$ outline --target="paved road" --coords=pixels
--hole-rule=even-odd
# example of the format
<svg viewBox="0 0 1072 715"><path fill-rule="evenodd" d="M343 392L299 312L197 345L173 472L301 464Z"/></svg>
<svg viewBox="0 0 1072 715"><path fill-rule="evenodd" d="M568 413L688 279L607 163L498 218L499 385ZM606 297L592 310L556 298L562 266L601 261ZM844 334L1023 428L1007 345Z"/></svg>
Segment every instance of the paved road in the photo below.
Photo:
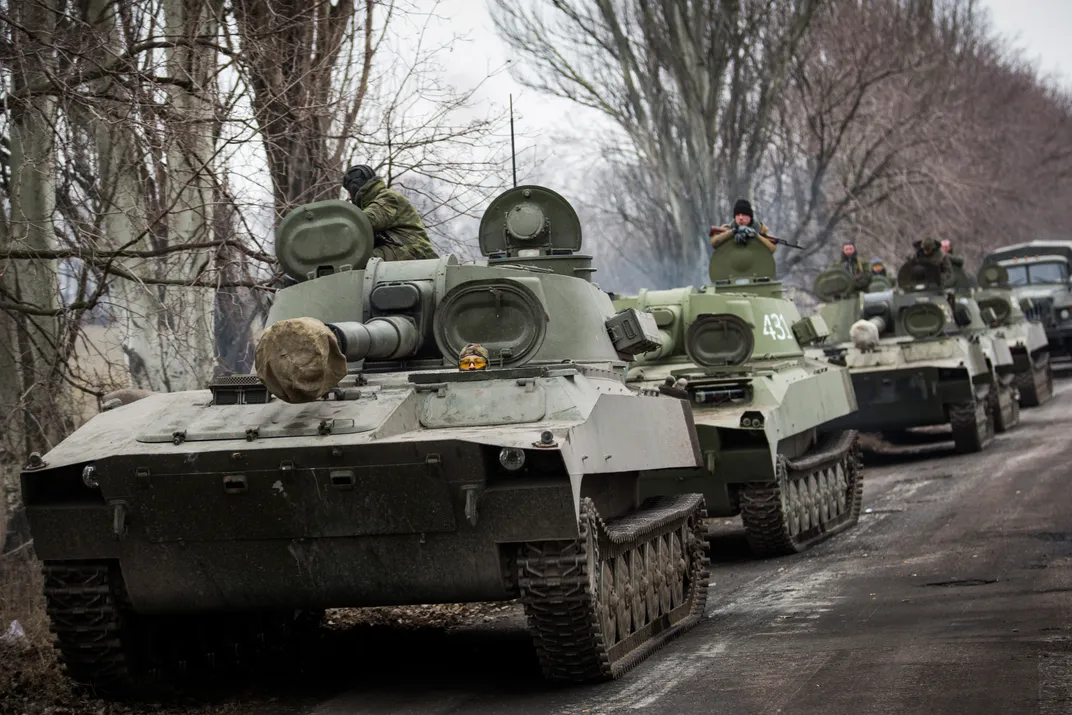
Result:
<svg viewBox="0 0 1072 715"><path fill-rule="evenodd" d="M1072 438L1072 382L1058 382L1058 398L1044 408L1025 411L1022 425L979 455L955 456L937 445L937 454L868 467L862 520L855 529L802 555L760 562L749 559L739 527L727 523L713 543L713 583L706 620L615 684L555 689L543 684L522 623L511 615L492 623L440 633L398 632L354 641L336 650L339 666L329 682L336 692L292 711L303 715L594 714L625 713L851 715L870 713L1072 714Z"/></svg>

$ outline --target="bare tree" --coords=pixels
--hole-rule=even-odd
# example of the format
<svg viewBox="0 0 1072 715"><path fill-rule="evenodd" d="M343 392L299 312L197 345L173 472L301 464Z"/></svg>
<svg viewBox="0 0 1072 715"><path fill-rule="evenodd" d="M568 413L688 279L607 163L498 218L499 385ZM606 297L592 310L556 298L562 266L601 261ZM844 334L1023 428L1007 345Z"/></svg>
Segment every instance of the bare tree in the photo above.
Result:
<svg viewBox="0 0 1072 715"><path fill-rule="evenodd" d="M278 219L298 204L340 196L342 172L349 163L370 163L388 183L421 191L427 207L446 214L465 215L503 182L503 161L488 141L504 120L501 112L463 120L458 112L468 107L478 86L458 92L437 79L444 47L426 46L421 23L395 31L394 26L413 14L396 2L303 0L239 0L235 5L235 49L239 68L252 91L253 113L264 140ZM405 51L398 47L400 38L405 40Z"/></svg>
<svg viewBox="0 0 1072 715"><path fill-rule="evenodd" d="M620 198L615 207L625 226L637 226L648 240L630 246L630 252L643 254L647 263L661 263L663 272L689 281L704 274L708 227L727 215L735 198L751 196L792 58L819 3L815 0L747 0L694 2L687 0L660 2L599 0L592 3L546 0L529 9L509 0L493 1L495 27L510 46L527 60L528 70L518 74L523 83L595 110L614 122L620 132L606 145L606 157L618 178Z"/></svg>

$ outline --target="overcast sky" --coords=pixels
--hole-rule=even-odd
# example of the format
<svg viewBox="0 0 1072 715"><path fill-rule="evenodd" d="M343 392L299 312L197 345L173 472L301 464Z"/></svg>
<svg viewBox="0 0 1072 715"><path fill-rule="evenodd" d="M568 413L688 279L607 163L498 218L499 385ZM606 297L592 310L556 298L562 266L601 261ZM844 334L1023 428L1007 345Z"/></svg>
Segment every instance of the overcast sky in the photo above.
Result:
<svg viewBox="0 0 1072 715"><path fill-rule="evenodd" d="M981 5L989 14L993 25L1012 47L1021 49L1025 57L1072 93L1072 0L981 0ZM495 33L488 10L488 0L413 0L418 7L433 8L441 20L431 22L430 33L446 39L452 34L466 35L468 39L455 48L445 68L448 80L460 87L470 87L510 60L504 45ZM488 102L504 106L513 92L516 113L519 117L518 131L531 135L518 141L524 163L531 165L534 156L532 146L536 144L541 155L558 156L558 161L542 162L542 169L552 168L551 175L566 176L575 173L568 170L554 172L554 167L571 159L573 152L568 148L556 147L551 139L568 117L573 126L592 126L587 120L578 121L578 109L566 101L545 97L521 86L504 70L499 74L486 80L478 95L480 112L486 110Z"/></svg>
<svg viewBox="0 0 1072 715"><path fill-rule="evenodd" d="M1017 47L1024 51L1025 57L1038 64L1043 73L1054 74L1065 87L1072 91L1072 1L1068 0L983 0L983 4L989 11L994 27Z"/></svg>

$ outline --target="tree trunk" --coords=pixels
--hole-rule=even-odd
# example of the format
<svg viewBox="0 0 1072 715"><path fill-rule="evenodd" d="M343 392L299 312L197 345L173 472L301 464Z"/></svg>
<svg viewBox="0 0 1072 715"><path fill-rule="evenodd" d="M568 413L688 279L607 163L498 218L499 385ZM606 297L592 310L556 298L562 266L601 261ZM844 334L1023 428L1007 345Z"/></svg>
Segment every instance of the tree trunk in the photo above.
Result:
<svg viewBox="0 0 1072 715"><path fill-rule="evenodd" d="M194 42L198 37L216 42L222 0L167 0L164 5L167 35L182 37L185 41L168 50L168 75L189 84L189 89L172 85L171 100L175 116L169 126L167 204L170 208L168 238L173 245L206 242L212 240L215 154L214 94L216 62L215 51ZM215 289L190 287L168 289L170 301L157 319L160 349L166 356L167 378L172 389L199 389L211 378L216 361L214 327ZM189 251L176 254L168 270L171 275L186 276L192 283L213 267L213 251Z"/></svg>
<svg viewBox="0 0 1072 715"><path fill-rule="evenodd" d="M97 94L113 98L103 108L102 119L83 114L80 119L91 122L99 168L105 244L109 249L142 248L151 241L159 246L209 241L211 218L211 163L213 146L211 125L203 120L206 112L211 120L211 105L197 96L212 72L210 51L179 46L168 53L168 71L173 78L190 83L192 92L176 87L171 96L165 167L152 165L156 160L139 141L139 136L152 135L158 128L142 121L134 102L119 83L107 78L100 81ZM109 279L109 293L114 314L119 324L132 385L160 392L202 388L211 375L214 362L213 319L213 289L156 286L113 275ZM117 272L136 276L196 279L211 260L211 252L188 251L150 260L132 258L116 259ZM169 0L165 5L166 31L170 36L188 38L215 32L216 18L203 3ZM98 35L99 61L105 63L123 53L123 42L113 0L88 0L87 19ZM167 222L150 219L151 203L169 213ZM162 196L153 203L150 184L157 186Z"/></svg>
<svg viewBox="0 0 1072 715"><path fill-rule="evenodd" d="M6 287L26 310L15 313L15 345L22 379L24 446L26 452L47 450L63 433L55 401L61 384L59 377L62 368L58 360L59 321L55 316L30 314L36 311L49 312L58 305L58 279L55 260L35 259L22 262L5 281ZM57 101L44 93L12 99L11 152L10 241L22 250L46 250L53 247L55 195L55 147L53 130L57 115ZM18 58L14 65L13 82L16 97L29 88L45 86L54 60L53 39L58 11L55 0L41 0L31 3L16 3L11 8L20 25L34 34L14 31Z"/></svg>

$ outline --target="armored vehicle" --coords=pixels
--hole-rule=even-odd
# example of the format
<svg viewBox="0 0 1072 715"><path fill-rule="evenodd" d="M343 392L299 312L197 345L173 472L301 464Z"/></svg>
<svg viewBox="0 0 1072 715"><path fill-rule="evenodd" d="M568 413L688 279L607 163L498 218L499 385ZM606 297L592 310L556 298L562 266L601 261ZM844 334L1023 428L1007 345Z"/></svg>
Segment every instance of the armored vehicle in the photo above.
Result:
<svg viewBox="0 0 1072 715"><path fill-rule="evenodd" d="M916 427L951 424L956 449L963 452L979 451L989 444L996 428L1010 428L1018 419L1018 410L1008 376L1013 367L1008 344L988 331L988 324L976 301L941 288L941 277L937 268L910 258L898 273L896 290L864 295L862 318L853 326L850 343L823 348L822 355L831 363L850 368L859 411L837 421L837 425L869 432L896 432Z"/></svg>
<svg viewBox="0 0 1072 715"><path fill-rule="evenodd" d="M1046 241L1038 240L1008 246L990 253L984 257L983 265L1001 265L1008 273L1008 283L1027 317L1041 321L1045 329L1049 353L1054 356L1068 357L1072 351L1072 289L1070 285L1070 265L1072 261L1072 241Z"/></svg>
<svg viewBox="0 0 1072 715"><path fill-rule="evenodd" d="M704 464L686 400L625 386L625 369L631 354L659 347L659 334L649 316L627 310L616 313L608 296L590 281L591 258L581 254L581 227L569 202L546 188L522 185L496 198L481 219L479 239L487 264L462 264L454 257L389 263L370 257L374 234L364 214L346 201L322 201L297 208L279 227L276 252L283 269L299 282L278 291L257 349L257 374L218 379L207 390L151 395L105 411L24 469L22 489L38 555L44 563L48 609L69 674L79 681L118 689L160 672L166 678L203 667L210 673L265 640L288 647L298 614L326 608L487 601L521 598L546 677L559 680L613 679L700 619L709 584L702 494L679 492L638 500L638 483L654 472L669 479L692 473Z"/></svg>
<svg viewBox="0 0 1072 715"><path fill-rule="evenodd" d="M1019 404L1023 407L1034 407L1043 404L1053 396L1053 376L1045 330L1039 320L1028 320L1019 303L1009 286L1007 269L999 264L983 264L977 279L979 287L973 294L983 312L989 310L992 317L991 326L997 329L1009 346L1015 365L1015 385L1019 392Z"/></svg>
<svg viewBox="0 0 1072 715"><path fill-rule="evenodd" d="M857 406L847 371L804 356L802 346L820 342L829 332L821 316L801 318L794 304L784 297L771 252L753 240L741 245L729 240L713 250L709 271L711 284L701 290L692 287L669 290L646 290L615 302L619 310L634 308L650 313L662 333L661 348L641 355L629 368L628 383L686 398L691 404L704 465L688 474L654 471L640 477L641 494L703 492L711 515L723 517L740 515L752 550L761 557L800 551L857 523L862 499L862 469L855 430L831 427L832 421L849 416Z"/></svg>

